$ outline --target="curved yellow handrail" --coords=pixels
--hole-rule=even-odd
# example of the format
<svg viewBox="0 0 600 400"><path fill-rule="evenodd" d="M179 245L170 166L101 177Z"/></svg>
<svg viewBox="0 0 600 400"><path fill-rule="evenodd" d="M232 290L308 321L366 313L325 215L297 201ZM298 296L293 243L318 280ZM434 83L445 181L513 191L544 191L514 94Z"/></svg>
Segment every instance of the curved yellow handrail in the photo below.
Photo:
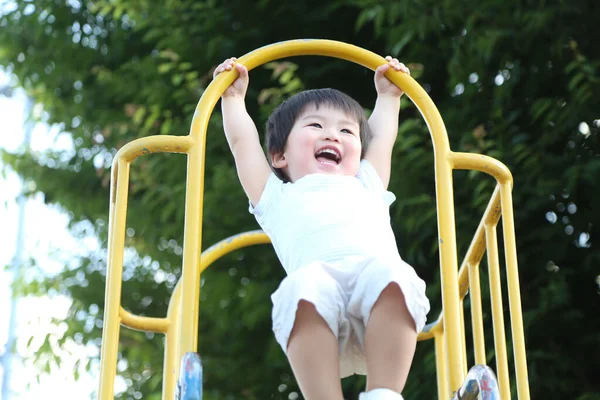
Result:
<svg viewBox="0 0 600 400"><path fill-rule="evenodd" d="M448 358L453 360L448 372L451 388L459 388L464 378L463 349L460 326L457 260L452 183L452 164L449 160L451 153L444 123L434 103L422 87L412 77L389 69L385 76L402 89L413 102L422 115L429 129L435 151L435 171L437 184L438 214L438 226L440 242L440 263L445 266L444 276L447 287L443 292L443 306L447 316L444 320ZM208 86L198 104L192 123L190 135L197 141L199 149L191 157L188 176L188 186L194 181L200 181L199 187L193 191L188 190L186 213L190 212L189 218L190 224L186 223L192 237L200 239L202 214L201 205L203 189L204 155L207 128L210 116L221 95L238 76L237 71L234 70L221 74ZM367 50L348 44L330 40L294 40L272 44L253 51L239 58L238 62L243 64L250 70L268 62L293 56L312 55L334 57L354 62L373 70L386 62L383 57ZM194 315L193 321L187 326L182 325L183 344L182 351L189 351L196 347L196 339L198 310L193 301L182 306L183 315ZM199 284L198 261L192 264L197 266L183 271L183 297L199 298ZM184 254L184 265L194 257L194 253L190 253L188 259ZM199 248L189 249L199 255Z"/></svg>

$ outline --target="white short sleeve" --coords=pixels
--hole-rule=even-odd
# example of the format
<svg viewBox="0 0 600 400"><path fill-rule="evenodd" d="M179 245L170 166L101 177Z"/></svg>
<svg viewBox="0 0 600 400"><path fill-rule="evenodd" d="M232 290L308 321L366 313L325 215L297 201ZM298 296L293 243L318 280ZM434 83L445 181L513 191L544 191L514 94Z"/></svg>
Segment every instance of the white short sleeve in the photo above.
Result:
<svg viewBox="0 0 600 400"><path fill-rule="evenodd" d="M395 195L391 192L385 189L379 175L371 163L364 159L360 161L360 166L356 176L359 181L368 189L375 191L377 193L381 193L381 196L385 202L390 206L396 199Z"/></svg>
<svg viewBox="0 0 600 400"><path fill-rule="evenodd" d="M249 202L249 212L254 215L260 222L262 216L269 212L273 205L277 200L278 197L282 194L283 186L283 182L273 173L271 173L265 185L265 187L257 205L254 208L251 202Z"/></svg>

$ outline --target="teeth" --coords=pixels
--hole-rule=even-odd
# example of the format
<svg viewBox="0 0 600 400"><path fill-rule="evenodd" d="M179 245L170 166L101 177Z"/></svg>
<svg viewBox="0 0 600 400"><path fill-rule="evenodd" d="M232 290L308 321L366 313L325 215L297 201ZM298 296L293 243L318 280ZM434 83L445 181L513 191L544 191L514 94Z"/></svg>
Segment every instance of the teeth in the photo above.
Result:
<svg viewBox="0 0 600 400"><path fill-rule="evenodd" d="M340 157L338 152L337 152L332 149L323 149L319 151L318 150L317 155L319 155L325 153L333 154L336 158L338 158Z"/></svg>

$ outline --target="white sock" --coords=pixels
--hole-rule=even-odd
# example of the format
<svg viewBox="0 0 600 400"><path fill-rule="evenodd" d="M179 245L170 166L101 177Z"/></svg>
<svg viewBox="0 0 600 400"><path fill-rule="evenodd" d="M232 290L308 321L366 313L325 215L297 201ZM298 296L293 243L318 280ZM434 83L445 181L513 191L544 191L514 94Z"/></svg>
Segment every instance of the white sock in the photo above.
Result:
<svg viewBox="0 0 600 400"><path fill-rule="evenodd" d="M369 391L365 393L361 393L359 396L359 400L404 400L401 394L386 388L378 388Z"/></svg>

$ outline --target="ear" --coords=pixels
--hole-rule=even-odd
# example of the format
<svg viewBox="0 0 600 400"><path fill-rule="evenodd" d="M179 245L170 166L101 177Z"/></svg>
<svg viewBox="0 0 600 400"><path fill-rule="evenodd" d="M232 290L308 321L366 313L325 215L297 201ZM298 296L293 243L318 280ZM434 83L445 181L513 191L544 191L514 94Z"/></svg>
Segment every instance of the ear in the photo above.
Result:
<svg viewBox="0 0 600 400"><path fill-rule="evenodd" d="M271 153L270 155L271 159L271 163L274 168L282 169L288 166L287 161L283 153Z"/></svg>

